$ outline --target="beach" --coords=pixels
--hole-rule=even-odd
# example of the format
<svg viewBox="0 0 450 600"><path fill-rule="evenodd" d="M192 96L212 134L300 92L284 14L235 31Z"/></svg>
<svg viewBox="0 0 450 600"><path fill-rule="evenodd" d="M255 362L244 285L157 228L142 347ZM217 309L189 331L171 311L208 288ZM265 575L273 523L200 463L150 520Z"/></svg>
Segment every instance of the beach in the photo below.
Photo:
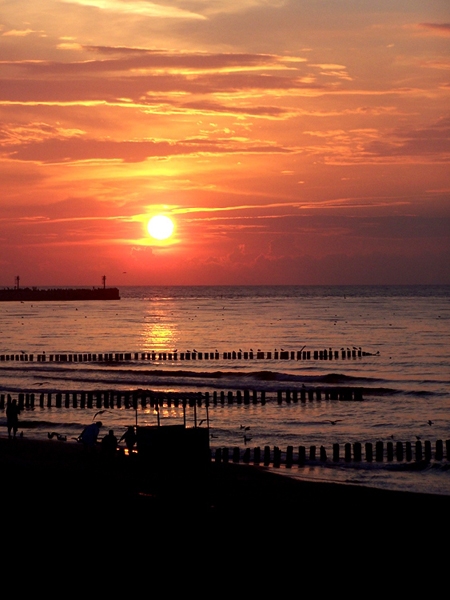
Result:
<svg viewBox="0 0 450 600"><path fill-rule="evenodd" d="M130 457L119 451L111 460L102 455L99 447L92 452L86 451L81 444L53 440L43 441L0 437L0 466L3 484L2 500L7 526L21 524L21 535L35 536L56 534L67 539L69 530L77 536L77 529L99 525L102 532L125 531L130 539L167 540L175 531L178 537L195 534L197 540L220 545L246 532L265 540L292 541L313 548L382 541L384 545L439 541L449 530L446 521L450 503L449 496L389 491L362 486L297 480L271 472L269 468L242 464L210 462L206 465L164 465L164 471L152 468L135 453ZM440 526L429 527L439 519Z"/></svg>

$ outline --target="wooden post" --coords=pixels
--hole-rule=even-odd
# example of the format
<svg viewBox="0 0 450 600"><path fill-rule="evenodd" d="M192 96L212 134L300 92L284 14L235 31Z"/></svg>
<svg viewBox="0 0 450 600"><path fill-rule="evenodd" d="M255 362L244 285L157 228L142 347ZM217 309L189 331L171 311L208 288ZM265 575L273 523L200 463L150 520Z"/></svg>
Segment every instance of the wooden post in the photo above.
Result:
<svg viewBox="0 0 450 600"><path fill-rule="evenodd" d="M229 461L229 451L227 447L226 446L223 450L223 461L224 463L228 463Z"/></svg>
<svg viewBox="0 0 450 600"><path fill-rule="evenodd" d="M417 440L415 444L415 457L418 462L422 460L422 445L421 441Z"/></svg>
<svg viewBox="0 0 450 600"><path fill-rule="evenodd" d="M298 462L299 466L303 466L305 464L306 456L306 450L305 446L299 446L298 451Z"/></svg>
<svg viewBox="0 0 450 600"><path fill-rule="evenodd" d="M443 458L443 444L442 440L437 440L436 443L436 449L435 456L436 460L441 461Z"/></svg>
<svg viewBox="0 0 450 600"><path fill-rule="evenodd" d="M388 441L387 444L387 459L390 463L393 459L393 443L392 441Z"/></svg>
<svg viewBox="0 0 450 600"><path fill-rule="evenodd" d="M365 449L366 461L368 462L372 462L373 458L373 447L372 443L368 442L365 445Z"/></svg>
<svg viewBox="0 0 450 600"><path fill-rule="evenodd" d="M379 462L383 462L383 442L381 441L377 441L376 444L376 461Z"/></svg>
<svg viewBox="0 0 450 600"><path fill-rule="evenodd" d="M287 447L286 456L286 466L287 468L291 468L292 467L293 459L293 447L294 446L290 445Z"/></svg>
<svg viewBox="0 0 450 600"><path fill-rule="evenodd" d="M265 446L264 449L264 466L269 466L270 464L270 448L269 446Z"/></svg>
<svg viewBox="0 0 450 600"><path fill-rule="evenodd" d="M397 441L396 444L396 457L398 462L399 462L403 461L403 443L399 441Z"/></svg>
<svg viewBox="0 0 450 600"><path fill-rule="evenodd" d="M428 440L427 439L424 443L425 457L425 459L428 463L431 459L431 454L432 456L431 449L431 442Z"/></svg>
<svg viewBox="0 0 450 600"><path fill-rule="evenodd" d="M281 452L279 448L280 447L275 446L273 452L273 464L274 468L279 468L281 464Z"/></svg>
<svg viewBox="0 0 450 600"><path fill-rule="evenodd" d="M339 445L338 443L334 443L333 446L333 461L335 462L339 462L339 451L340 453Z"/></svg>
<svg viewBox="0 0 450 600"><path fill-rule="evenodd" d="M353 446L354 456L354 461L356 462L360 462L362 457L362 447L360 442L355 442Z"/></svg>
<svg viewBox="0 0 450 600"><path fill-rule="evenodd" d="M411 442L406 442L405 446L406 458L407 461L411 461L412 459L412 446Z"/></svg>
<svg viewBox="0 0 450 600"><path fill-rule="evenodd" d="M351 460L351 444L349 443L345 443L344 449L345 451L345 460L346 462L350 462Z"/></svg>

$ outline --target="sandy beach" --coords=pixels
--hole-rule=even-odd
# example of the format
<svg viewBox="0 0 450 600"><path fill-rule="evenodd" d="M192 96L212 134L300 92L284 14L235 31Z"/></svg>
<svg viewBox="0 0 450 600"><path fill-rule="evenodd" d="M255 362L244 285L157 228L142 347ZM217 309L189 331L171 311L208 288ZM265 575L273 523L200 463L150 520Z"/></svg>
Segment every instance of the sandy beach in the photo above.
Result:
<svg viewBox="0 0 450 600"><path fill-rule="evenodd" d="M136 454L131 457L119 453L111 459L106 459L98 448L88 453L81 444L52 440L9 439L0 436L0 466L3 484L2 503L5 513L11 516L6 523L23 523L26 514L27 532L46 535L54 528L61 532L101 520L105 528L123 530L138 536L164 537L171 531L205 537L205 541L214 538L217 543L250 531L264 539L294 539L315 548L330 544L400 541L439 541L448 526L430 527L436 516L446 519L450 498L445 496L386 491L353 485L308 482L296 480L271 472L269 468L230 463L226 464L212 462L205 468L175 465L156 471Z"/></svg>

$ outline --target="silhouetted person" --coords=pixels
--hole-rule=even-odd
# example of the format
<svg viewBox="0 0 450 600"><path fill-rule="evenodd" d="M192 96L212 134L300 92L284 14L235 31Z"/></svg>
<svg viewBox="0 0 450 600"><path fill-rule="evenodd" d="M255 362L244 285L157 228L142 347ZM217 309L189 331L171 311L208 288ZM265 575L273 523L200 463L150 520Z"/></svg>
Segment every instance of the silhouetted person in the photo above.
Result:
<svg viewBox="0 0 450 600"><path fill-rule="evenodd" d="M126 431L122 436L119 441L125 441L126 446L128 450L129 455L131 456L133 448L135 444L136 440L136 435L133 426L129 426Z"/></svg>
<svg viewBox="0 0 450 600"><path fill-rule="evenodd" d="M85 448L91 450L95 448L100 430L102 426L102 422L99 421L86 426L78 438L78 441L82 442Z"/></svg>
<svg viewBox="0 0 450 600"><path fill-rule="evenodd" d="M116 453L117 447L117 438L114 434L114 431L111 429L102 439L101 443L102 449L103 454L107 457L114 457Z"/></svg>
<svg viewBox="0 0 450 600"><path fill-rule="evenodd" d="M17 404L17 402L15 399L11 401L8 401L6 409L7 427L8 433L8 437L11 438L11 432L15 439L17 433L19 420L20 409Z"/></svg>

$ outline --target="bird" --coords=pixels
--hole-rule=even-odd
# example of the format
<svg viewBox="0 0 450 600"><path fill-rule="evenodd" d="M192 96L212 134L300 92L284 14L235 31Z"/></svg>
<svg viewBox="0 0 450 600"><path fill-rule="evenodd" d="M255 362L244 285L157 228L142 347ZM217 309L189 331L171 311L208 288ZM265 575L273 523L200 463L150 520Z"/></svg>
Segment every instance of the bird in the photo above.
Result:
<svg viewBox="0 0 450 600"><path fill-rule="evenodd" d="M105 409L104 409L102 410L101 410L95 413L95 415L93 417L93 422L97 416L104 413L105 412L111 412Z"/></svg>
<svg viewBox="0 0 450 600"><path fill-rule="evenodd" d="M433 423L433 421L432 420L428 420L427 422L429 426L430 424L430 427Z"/></svg>
<svg viewBox="0 0 450 600"><path fill-rule="evenodd" d="M199 422L199 426L200 426L207 420L205 419L201 419Z"/></svg>
<svg viewBox="0 0 450 600"><path fill-rule="evenodd" d="M246 431L250 430L250 426L245 426L241 424L240 427L240 429L244 429L242 430Z"/></svg>
<svg viewBox="0 0 450 600"><path fill-rule="evenodd" d="M68 438L64 435L60 434L56 432L48 432L48 438L51 439L54 437L55 437L60 441L66 441L67 439Z"/></svg>
<svg viewBox="0 0 450 600"><path fill-rule="evenodd" d="M343 420L339 419L336 419L338 420L326 420L326 422L328 422L333 425L334 425L338 422Z"/></svg>

